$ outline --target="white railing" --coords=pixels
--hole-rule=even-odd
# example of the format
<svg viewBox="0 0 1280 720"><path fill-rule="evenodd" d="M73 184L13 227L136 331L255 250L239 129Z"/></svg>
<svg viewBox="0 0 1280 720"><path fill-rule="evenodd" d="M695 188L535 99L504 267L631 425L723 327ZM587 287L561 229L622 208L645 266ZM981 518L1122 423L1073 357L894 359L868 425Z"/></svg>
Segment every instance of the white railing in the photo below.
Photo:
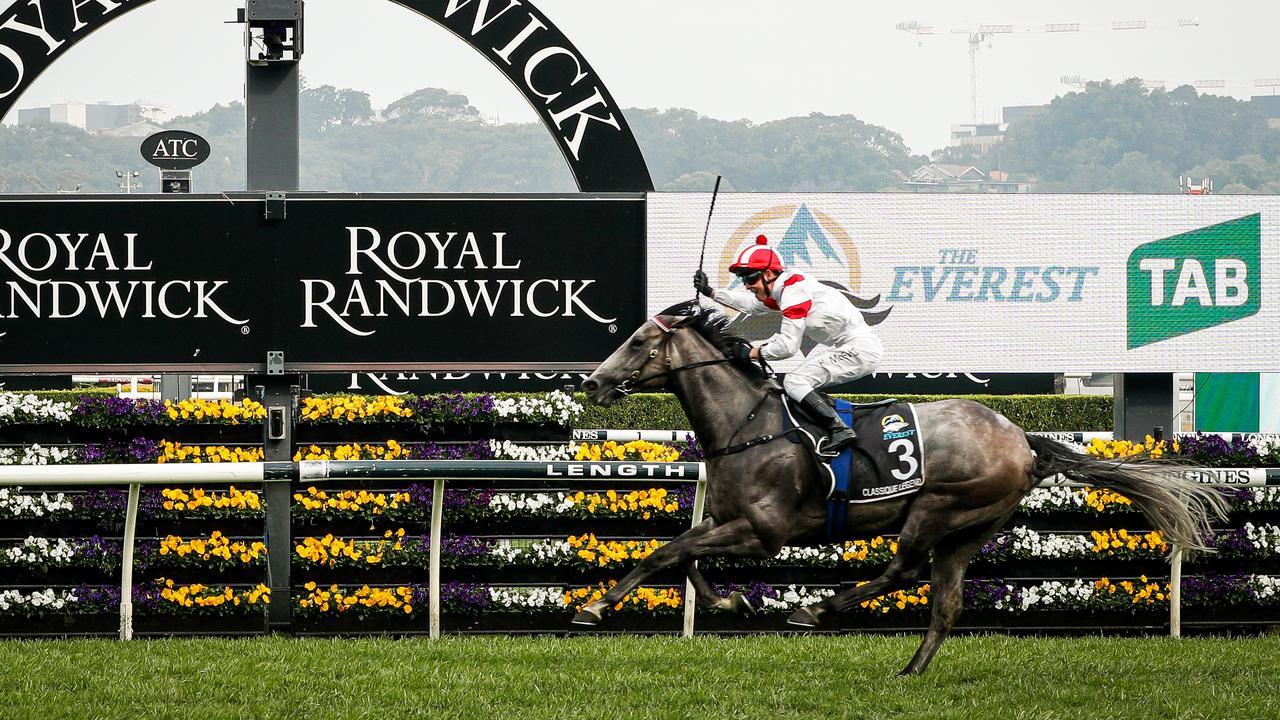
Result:
<svg viewBox="0 0 1280 720"><path fill-rule="evenodd" d="M700 524L705 507L706 471L704 463L654 463L619 461L582 462L480 461L321 461L171 464L67 465L0 466L0 486L48 486L128 485L128 493L122 552L120 638L125 641L133 638L132 576L137 514L141 486L167 484L260 484L362 479L433 480L429 558L429 637L440 637L440 563L445 485L447 480L607 480L611 482L695 481L696 485L691 527ZM692 637L696 602L691 581L685 581L683 636Z"/></svg>
<svg viewBox="0 0 1280 720"><path fill-rule="evenodd" d="M683 481L696 483L691 526L699 525L705 508L706 468L704 463L654 463L619 461L582 462L568 461L328 461L161 464L0 466L0 486L44 486L129 485L122 558L120 638L132 639L132 571L137 510L141 485L167 484L250 484L304 481L393 479L434 480L430 520L429 595L430 638L440 637L440 560L445 486L446 480L523 480L554 479L560 481L602 480L621 482ZM1259 487L1280 485L1280 468L1187 468L1180 471L1201 484L1228 487ZM1180 637L1180 610L1182 549L1174 545L1171 557L1170 598L1170 635ZM693 635L696 600L691 581L685 581L683 636ZM1081 487L1056 475L1041 483L1047 486Z"/></svg>

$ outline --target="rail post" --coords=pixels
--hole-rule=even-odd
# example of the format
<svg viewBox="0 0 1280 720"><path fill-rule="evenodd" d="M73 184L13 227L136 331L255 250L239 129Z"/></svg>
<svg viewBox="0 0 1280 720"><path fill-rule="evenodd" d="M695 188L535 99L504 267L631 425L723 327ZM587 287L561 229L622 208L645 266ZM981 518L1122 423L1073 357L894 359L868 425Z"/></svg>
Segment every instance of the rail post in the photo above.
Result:
<svg viewBox="0 0 1280 720"><path fill-rule="evenodd" d="M137 514L140 495L140 484L130 483L128 491L122 551L120 626L119 635L121 640L131 640L133 636L133 612L132 593L135 539Z"/></svg>

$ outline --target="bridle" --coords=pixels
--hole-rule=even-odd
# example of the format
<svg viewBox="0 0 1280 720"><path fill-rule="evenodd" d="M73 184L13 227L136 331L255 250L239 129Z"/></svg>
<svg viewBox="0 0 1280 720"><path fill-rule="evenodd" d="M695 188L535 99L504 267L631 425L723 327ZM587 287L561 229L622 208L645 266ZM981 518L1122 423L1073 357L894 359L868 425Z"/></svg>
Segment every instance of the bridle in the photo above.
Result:
<svg viewBox="0 0 1280 720"><path fill-rule="evenodd" d="M648 318L665 334L660 348L651 349L648 356L650 360L654 359L660 354L664 354L665 371L641 377L641 370L647 362L643 364L633 372L631 376L614 387L612 391L627 396L639 390L644 383L654 380L697 368L731 362L729 358L724 357L691 363L684 365L673 367L670 353L667 349L674 335L675 328L662 321L657 315Z"/></svg>
<svg viewBox="0 0 1280 720"><path fill-rule="evenodd" d="M747 424L755 418L760 408L772 392L782 392L774 390L764 394L731 436L729 446L707 452L706 457L711 459L740 452L798 432L799 427L793 427L780 433L768 433L734 445L733 441ZM641 377L640 367L625 380L613 388L613 392L617 392L625 397L637 391L643 383L685 371L707 366L731 362L729 358L725 357L691 363L673 368L670 353L665 352L665 371ZM661 347L665 351L674 335L674 327L666 324L656 315L649 319L665 334ZM658 348L654 348L649 351L649 360L654 359L663 352Z"/></svg>

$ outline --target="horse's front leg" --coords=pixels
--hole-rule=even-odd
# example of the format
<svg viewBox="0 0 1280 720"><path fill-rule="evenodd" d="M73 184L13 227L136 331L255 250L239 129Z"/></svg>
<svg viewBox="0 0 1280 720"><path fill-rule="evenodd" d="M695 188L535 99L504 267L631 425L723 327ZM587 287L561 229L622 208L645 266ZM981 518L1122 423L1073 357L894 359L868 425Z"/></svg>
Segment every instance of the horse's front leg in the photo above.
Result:
<svg viewBox="0 0 1280 720"><path fill-rule="evenodd" d="M602 597L584 606L573 619L573 624L594 625L601 621L604 610L620 602L645 579L660 570L685 564L699 557L718 555L729 555L753 557L768 557L773 554L744 517L719 525L709 518L703 522L660 547L644 559L616 585Z"/></svg>

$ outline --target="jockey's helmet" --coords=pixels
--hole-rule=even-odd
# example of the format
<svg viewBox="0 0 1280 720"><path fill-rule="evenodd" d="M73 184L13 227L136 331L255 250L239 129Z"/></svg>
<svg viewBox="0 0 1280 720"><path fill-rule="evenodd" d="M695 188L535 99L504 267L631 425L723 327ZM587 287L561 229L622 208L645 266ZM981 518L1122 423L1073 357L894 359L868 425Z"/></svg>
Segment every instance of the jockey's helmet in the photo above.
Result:
<svg viewBox="0 0 1280 720"><path fill-rule="evenodd" d="M756 237L755 243L743 250L729 267L730 272L740 276L757 274L766 270L771 270L781 274L785 269L781 257L771 248L767 246L768 241L765 235L761 234Z"/></svg>

